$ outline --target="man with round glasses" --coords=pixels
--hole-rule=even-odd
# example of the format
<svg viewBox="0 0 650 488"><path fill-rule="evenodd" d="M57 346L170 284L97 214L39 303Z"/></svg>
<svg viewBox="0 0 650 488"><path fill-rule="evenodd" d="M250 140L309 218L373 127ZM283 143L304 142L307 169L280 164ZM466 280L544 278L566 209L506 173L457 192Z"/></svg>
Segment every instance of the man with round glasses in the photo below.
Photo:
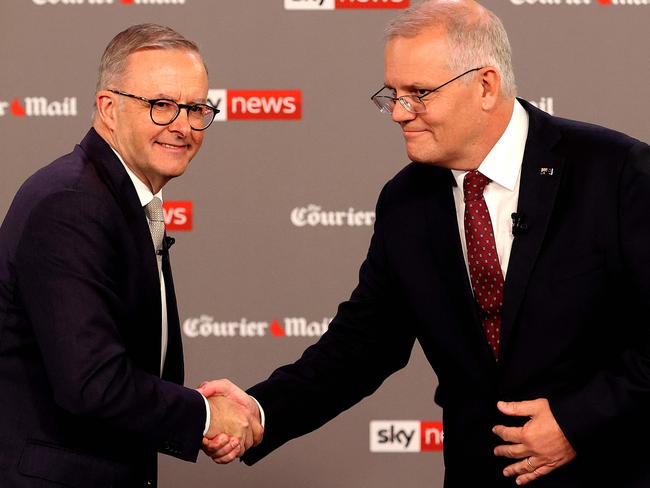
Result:
<svg viewBox="0 0 650 488"><path fill-rule="evenodd" d="M388 28L383 86L371 100L400 127L411 163L386 184L378 200L374 235L350 300L341 304L327 332L294 363L280 368L267 380L247 390L262 404L266 418L264 441L244 455L244 461L252 464L289 440L312 431L372 393L391 374L405 366L417 339L439 380L435 401L443 408L445 488L536 486L558 488L609 486L650 487L648 449L634 441L650 435L650 334L648 323L650 295L650 149L647 144L602 127L555 118L516 97L509 42L499 18L472 0L429 0L405 10ZM228 449L211 450L217 459Z"/></svg>
<svg viewBox="0 0 650 488"><path fill-rule="evenodd" d="M203 137L218 111L207 103L208 75L196 44L169 28L150 23L128 27L110 42L101 59L93 127L75 149L34 174L20 188L0 229L0 391L5 398L0 404L0 459L2 487L155 487L157 474L157 451L194 462L206 436L222 447L228 444L234 456L260 439L262 429L249 397L233 388L232 395L207 398L195 390L183 387L183 359L179 321L168 253L173 240L165 234L161 189L170 179L182 175L202 144ZM243 399L244 405L231 401L233 395Z"/></svg>

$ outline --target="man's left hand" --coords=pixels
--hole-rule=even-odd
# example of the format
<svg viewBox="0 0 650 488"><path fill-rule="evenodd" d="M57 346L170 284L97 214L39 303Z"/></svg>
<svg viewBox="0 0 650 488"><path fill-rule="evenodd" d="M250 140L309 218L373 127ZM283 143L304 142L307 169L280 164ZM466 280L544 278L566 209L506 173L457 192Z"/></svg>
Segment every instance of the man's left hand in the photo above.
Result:
<svg viewBox="0 0 650 488"><path fill-rule="evenodd" d="M552 413L547 399L543 398L529 401L515 402L498 402L497 407L505 415L531 417L522 427L507 427L499 424L493 428L493 432L509 444L499 445L494 450L494 455L521 460L506 467L503 472L506 477L517 476L516 483L522 485L534 480L549 473L559 467L570 462L576 457L576 453L562 432Z"/></svg>

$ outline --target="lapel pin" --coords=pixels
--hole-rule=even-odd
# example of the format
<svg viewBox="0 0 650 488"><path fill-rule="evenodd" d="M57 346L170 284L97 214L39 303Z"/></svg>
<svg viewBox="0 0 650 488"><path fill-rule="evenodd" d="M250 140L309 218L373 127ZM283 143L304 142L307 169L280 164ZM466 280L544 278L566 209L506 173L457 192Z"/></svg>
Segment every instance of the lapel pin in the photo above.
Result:
<svg viewBox="0 0 650 488"><path fill-rule="evenodd" d="M541 167L543 168L540 168L540 175L547 176L552 176L554 173L554 168L545 167Z"/></svg>

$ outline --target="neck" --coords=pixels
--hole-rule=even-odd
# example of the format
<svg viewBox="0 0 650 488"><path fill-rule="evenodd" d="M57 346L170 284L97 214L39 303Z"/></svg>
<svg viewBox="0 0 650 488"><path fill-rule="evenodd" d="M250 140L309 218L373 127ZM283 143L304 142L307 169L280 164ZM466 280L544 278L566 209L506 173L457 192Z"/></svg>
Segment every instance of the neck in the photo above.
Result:
<svg viewBox="0 0 650 488"><path fill-rule="evenodd" d="M482 162L503 135L512 117L515 99L509 98L500 101L489 113L483 125L482 133L477 145L477 150L472 162L463 168L457 169L470 170L477 169Z"/></svg>

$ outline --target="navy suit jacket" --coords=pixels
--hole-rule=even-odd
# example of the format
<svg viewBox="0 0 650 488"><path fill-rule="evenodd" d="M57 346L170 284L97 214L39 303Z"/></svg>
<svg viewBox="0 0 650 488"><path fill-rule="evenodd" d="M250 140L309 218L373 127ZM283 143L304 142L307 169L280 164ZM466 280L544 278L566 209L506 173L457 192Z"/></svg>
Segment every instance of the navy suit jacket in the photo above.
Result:
<svg viewBox="0 0 650 488"><path fill-rule="evenodd" d="M495 424L519 425L517 419L499 415L496 400L518 401L546 397L559 424L578 454L573 462L534 482L530 487L650 486L649 447L631 448L632 439L646 440L650 429L650 150L647 144L602 127L555 118L522 101L530 121L522 169L518 209L528 230L514 238L505 284L500 358L497 363L492 357L477 314L461 246L452 189L455 183L450 170L423 164L410 164L386 184L378 200L375 227L367 257L360 270L359 282L350 299L340 305L327 333L294 364L277 369L269 379L249 389L266 411L265 440L245 455L245 463L254 463L290 439L312 431L376 390L386 377L407 364L414 341L418 340L439 381L434 400L443 408L445 487L515 487L514 480L502 477L501 470L513 461L493 456L493 447L503 442L490 431Z"/></svg>
<svg viewBox="0 0 650 488"><path fill-rule="evenodd" d="M183 375L182 347L172 278L167 254L163 260L167 297L169 341L164 372L160 379L161 305L159 273L145 215L131 180L108 144L92 128L75 150L37 172L20 187L0 229L0 441L0 485L5 488L55 486L82 488L156 486L157 450L192 462L198 456L206 414L204 401L198 392L182 387Z"/></svg>

